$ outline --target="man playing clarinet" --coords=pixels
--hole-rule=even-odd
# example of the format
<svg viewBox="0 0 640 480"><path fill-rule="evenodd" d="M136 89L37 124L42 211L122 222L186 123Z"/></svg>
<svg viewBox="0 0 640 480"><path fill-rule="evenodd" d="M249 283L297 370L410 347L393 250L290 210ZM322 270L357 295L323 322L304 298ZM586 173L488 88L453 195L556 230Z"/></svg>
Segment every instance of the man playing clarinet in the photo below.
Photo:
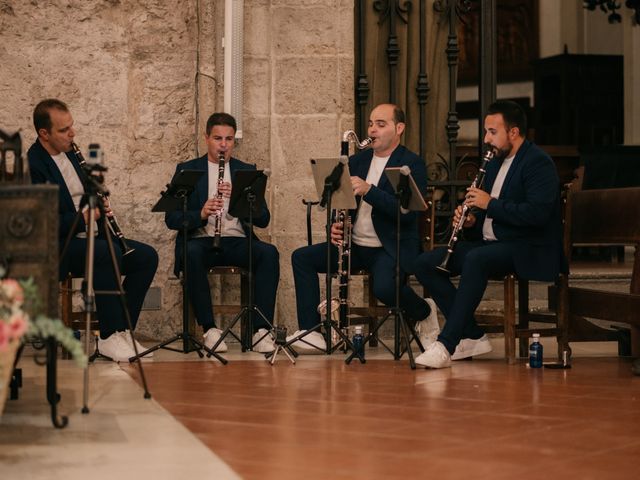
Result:
<svg viewBox="0 0 640 480"><path fill-rule="evenodd" d="M438 270L447 252L446 246L422 254L416 261L415 275L428 290L445 317L446 322L436 342L430 345L425 352L416 358L416 363L429 368L442 368L451 366L451 361L487 353L492 349L489 340L474 319L474 313L484 294L489 278L501 278L514 271L520 279L554 281L563 265L562 235L559 180L554 163L546 153L525 138L526 115L519 105L510 101L498 101L490 105L484 123L485 134L484 141L499 152L487 165L484 188L468 188L464 203L476 212L467 215L463 230L466 241L458 242L447 265L452 276L461 275L457 290L447 275ZM463 209L460 205L454 213L454 225L459 221Z"/></svg>

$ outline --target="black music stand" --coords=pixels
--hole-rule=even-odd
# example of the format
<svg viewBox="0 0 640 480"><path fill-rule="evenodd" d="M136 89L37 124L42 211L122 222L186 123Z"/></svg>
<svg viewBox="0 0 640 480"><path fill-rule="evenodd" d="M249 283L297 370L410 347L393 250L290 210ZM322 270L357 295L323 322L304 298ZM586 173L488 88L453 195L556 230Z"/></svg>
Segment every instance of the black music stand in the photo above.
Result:
<svg viewBox="0 0 640 480"><path fill-rule="evenodd" d="M331 296L332 263L331 244L332 208L349 210L357 207L351 184L347 156L342 156L337 158L319 158L310 160L316 186L320 199L320 207L326 207L327 269L325 280L326 284L326 291L327 305L324 319L317 325L287 342L286 347L290 347L293 343L299 340L319 350L319 348L303 339L308 335L324 327L325 332L326 354L332 354L343 342L345 347L353 352L350 358L357 355L362 364L366 362L362 353L354 349L352 343L341 327L332 319ZM332 348L332 334L334 330L341 340ZM332 202L335 198L336 205L332 207Z"/></svg>
<svg viewBox="0 0 640 480"><path fill-rule="evenodd" d="M242 219L248 219L249 232L248 237L248 264L247 273L249 289L247 304L242 306L241 310L225 329L220 338L213 347L213 351L230 334L239 341L243 352L252 350L255 345L252 341L253 329L253 314L257 313L269 327L269 332L256 341L256 345L267 335L274 337L272 333L273 327L264 314L254 303L253 256L253 216L259 213L265 201L265 195L267 176L263 170L237 170L234 175L232 191L230 199L228 212L231 216ZM241 334L239 338L231 329L241 320Z"/></svg>
<svg viewBox="0 0 640 480"><path fill-rule="evenodd" d="M389 349L381 339L377 340L394 356L394 360L399 360L405 352L401 350L401 339L404 338L406 343L406 352L409 358L411 368L415 370L416 366L411 348L411 341L415 340L421 352L425 351L413 326L405 317L400 307L400 292L401 282L400 259L400 220L402 211L425 211L427 208L422 195L414 181L408 166L385 168L384 172L395 189L395 196L397 200L396 221L396 253L395 276L395 306L390 308L389 312L377 325L364 341L364 346L371 340L386 321L390 318L394 317L394 350ZM345 361L348 365L355 355L354 351Z"/></svg>
<svg viewBox="0 0 640 480"><path fill-rule="evenodd" d="M181 170L174 175L170 184L167 185L167 190L161 193L161 197L153 208L151 212L171 212L181 210L183 214L182 229L182 301L183 305L182 320L182 332L178 332L175 336L152 347L132 358L130 360L141 357L161 348L187 354L196 350L201 359L203 355L202 350L206 351L209 356L213 356L223 364L227 364L227 360L215 352L215 348L209 349L189 332L188 275L187 263L188 257L187 250L188 222L186 217L188 197L194 190L196 184L205 171L197 170ZM169 348L168 345L182 339L182 349Z"/></svg>

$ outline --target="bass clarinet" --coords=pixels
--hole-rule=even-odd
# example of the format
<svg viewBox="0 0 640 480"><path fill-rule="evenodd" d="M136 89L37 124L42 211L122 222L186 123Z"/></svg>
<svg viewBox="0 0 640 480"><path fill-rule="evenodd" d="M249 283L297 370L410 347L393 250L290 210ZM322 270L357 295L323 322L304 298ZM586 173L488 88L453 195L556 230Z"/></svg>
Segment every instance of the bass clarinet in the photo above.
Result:
<svg viewBox="0 0 640 480"><path fill-rule="evenodd" d="M462 211L460 217L453 227L453 230L447 246L447 250L444 258L440 265L436 268L440 271L449 274L448 263L456 245L459 239L460 233L469 214L471 209L465 202L462 207ZM487 164L494 158L496 153L494 148L489 144L483 156L479 169L470 187L471 188L481 188L484 180Z"/></svg>
<svg viewBox="0 0 640 480"><path fill-rule="evenodd" d="M121 248L123 256L125 256L134 251L135 249L129 246L127 242L124 234L117 221L116 215L112 212L111 216L107 215L106 218L108 227L111 232L117 239ZM83 171L85 170L87 163L77 144L72 141L71 145L74 153L78 160L80 167L81 165ZM97 194L103 203L108 200L109 193L104 193L98 192Z"/></svg>
<svg viewBox="0 0 640 480"><path fill-rule="evenodd" d="M222 208L214 215L214 225L213 248L215 250L221 250L221 235L222 223L224 212L223 208ZM218 160L218 172L217 189L216 198L221 200L223 199L223 195L220 189L224 181L225 163L225 158L224 153L219 153Z"/></svg>
<svg viewBox="0 0 640 480"><path fill-rule="evenodd" d="M348 210L336 210L336 222L342 224L343 234L343 239L338 246L338 265L337 274L339 285L338 298L331 298L331 313L338 311L339 321L339 326L342 330L348 327L349 305L348 294L350 271L351 243L351 238L352 222ZM341 155L348 156L349 152L349 142L351 139L359 150L367 148L372 143L372 139L368 137L361 142L354 131L350 130L344 132L341 144ZM318 312L322 315L326 315L327 300L323 300L318 307Z"/></svg>

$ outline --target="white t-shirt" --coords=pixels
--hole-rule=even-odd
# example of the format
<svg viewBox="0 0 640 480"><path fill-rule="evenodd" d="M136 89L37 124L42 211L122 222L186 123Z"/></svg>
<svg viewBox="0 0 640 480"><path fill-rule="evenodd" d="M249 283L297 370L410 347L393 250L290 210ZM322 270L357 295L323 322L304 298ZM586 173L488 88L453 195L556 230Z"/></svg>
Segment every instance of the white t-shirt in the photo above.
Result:
<svg viewBox="0 0 640 480"><path fill-rule="evenodd" d="M514 156L504 159L491 190L490 196L493 198L499 198L500 192L504 183L506 176L515 156ZM486 241L493 241L497 240L492 225L493 219L486 216L485 217L482 230L483 234L483 239Z"/></svg>
<svg viewBox="0 0 640 480"><path fill-rule="evenodd" d="M80 179L74 167L66 154L63 152L53 156L52 154L52 158L60 171L73 201L76 211L78 210L81 198L84 194L84 188Z"/></svg>
<svg viewBox="0 0 640 480"><path fill-rule="evenodd" d="M54 156L51 156L61 173L68 190L70 194L76 211L78 211L81 200L84 194L84 187L77 172L69 159L65 153L62 152ZM86 238L86 232L78 232L75 237ZM94 222L94 229L95 235L98 235L98 227L96 222ZM84 208L88 208L86 205Z"/></svg>
<svg viewBox="0 0 640 480"><path fill-rule="evenodd" d="M358 245L368 247L380 247L383 246L375 231L371 216L372 206L362 198L359 208L356 221L353 227L352 234L352 242ZM377 186L390 156L383 157L379 157L374 154L366 179L367 183Z"/></svg>

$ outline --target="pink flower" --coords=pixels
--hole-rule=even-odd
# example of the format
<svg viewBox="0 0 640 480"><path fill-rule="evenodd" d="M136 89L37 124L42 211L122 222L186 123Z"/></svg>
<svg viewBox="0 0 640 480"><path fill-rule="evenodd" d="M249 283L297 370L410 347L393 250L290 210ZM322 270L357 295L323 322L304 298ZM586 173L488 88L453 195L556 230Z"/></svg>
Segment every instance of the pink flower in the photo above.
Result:
<svg viewBox="0 0 640 480"><path fill-rule="evenodd" d="M0 286L2 288L4 295L13 305L17 306L21 306L24 300L23 290L19 283L13 279L6 279L1 281Z"/></svg>
<svg viewBox="0 0 640 480"><path fill-rule="evenodd" d="M28 327L28 317L23 311L19 311L13 313L9 320L9 333L10 339L15 340L19 340L23 336L26 331Z"/></svg>

